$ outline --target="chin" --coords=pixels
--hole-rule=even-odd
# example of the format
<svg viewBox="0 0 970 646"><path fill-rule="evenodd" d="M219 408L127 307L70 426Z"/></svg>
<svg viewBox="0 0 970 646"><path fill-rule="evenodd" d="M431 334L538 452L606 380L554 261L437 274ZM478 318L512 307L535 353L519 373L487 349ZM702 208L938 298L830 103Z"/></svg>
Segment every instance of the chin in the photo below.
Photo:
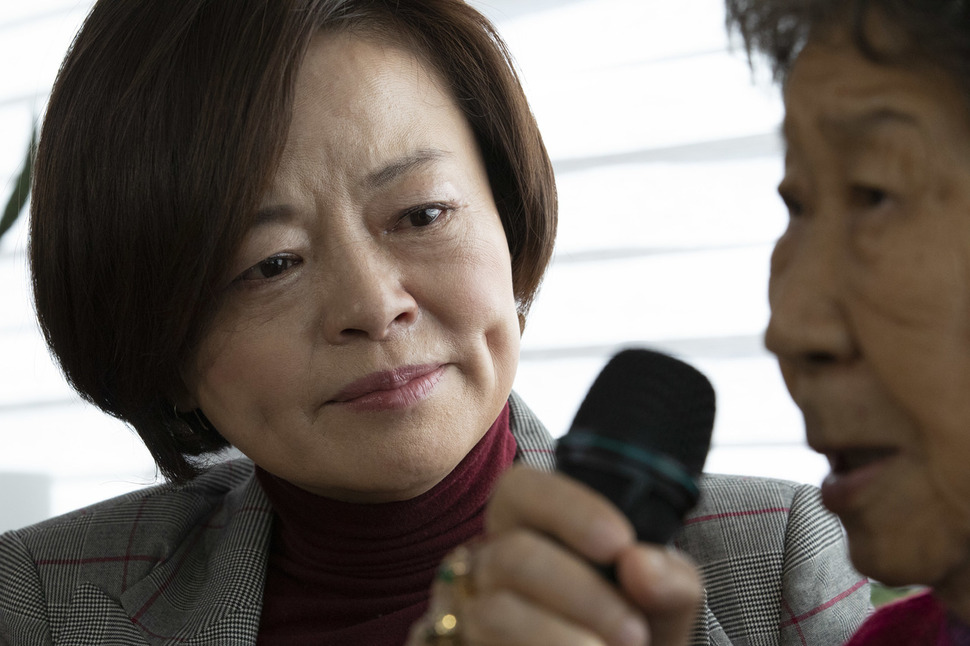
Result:
<svg viewBox="0 0 970 646"><path fill-rule="evenodd" d="M873 537L850 531L848 533L849 550L851 561L859 572L887 586L898 587L917 585L932 586L944 576L948 568L946 555L935 549L931 541L911 541L889 531Z"/></svg>
<svg viewBox="0 0 970 646"><path fill-rule="evenodd" d="M421 495L434 487L441 480L406 480L399 478L394 480L380 481L373 479L367 482L355 482L342 486L331 486L311 488L305 487L318 495L349 503L362 504L378 504L405 501Z"/></svg>
<svg viewBox="0 0 970 646"><path fill-rule="evenodd" d="M362 488L381 497L397 500L406 500L420 495L431 489L450 474L456 465L449 460L444 460L442 456L435 456L431 459L421 460L393 461L378 469L366 483L362 483Z"/></svg>

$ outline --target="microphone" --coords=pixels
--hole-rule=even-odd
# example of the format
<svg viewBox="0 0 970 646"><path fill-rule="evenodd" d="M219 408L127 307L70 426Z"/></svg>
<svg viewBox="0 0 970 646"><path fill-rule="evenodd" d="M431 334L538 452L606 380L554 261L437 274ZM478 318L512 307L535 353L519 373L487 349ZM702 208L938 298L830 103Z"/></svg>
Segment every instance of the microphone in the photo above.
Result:
<svg viewBox="0 0 970 646"><path fill-rule="evenodd" d="M641 542L666 544L681 525L684 516L697 502L699 495L696 479L700 474L709 449L715 410L714 390L706 377L690 365L662 353L641 349L627 349L614 356L597 377L580 407L568 432L559 441L556 451L559 470L597 490L617 506L631 521Z"/></svg>

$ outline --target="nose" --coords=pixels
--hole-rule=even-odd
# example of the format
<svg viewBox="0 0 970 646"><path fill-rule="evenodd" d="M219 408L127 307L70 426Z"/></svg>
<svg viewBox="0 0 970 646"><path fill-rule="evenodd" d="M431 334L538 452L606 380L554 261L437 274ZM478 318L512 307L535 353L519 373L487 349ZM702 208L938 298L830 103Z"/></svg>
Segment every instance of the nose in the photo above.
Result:
<svg viewBox="0 0 970 646"><path fill-rule="evenodd" d="M321 316L323 332L328 341L335 344L347 343L356 339L385 340L411 326L418 318L419 307L416 300L405 284L407 268L389 251L372 241L364 242L356 241L331 250L325 270L324 288L326 295L323 301Z"/></svg>
<svg viewBox="0 0 970 646"><path fill-rule="evenodd" d="M765 337L766 348L778 356L784 367L828 364L848 360L855 355L855 346L846 312L845 292L846 262L838 232L824 230L821 226L800 222L790 227L777 243L772 255L769 288L770 318Z"/></svg>

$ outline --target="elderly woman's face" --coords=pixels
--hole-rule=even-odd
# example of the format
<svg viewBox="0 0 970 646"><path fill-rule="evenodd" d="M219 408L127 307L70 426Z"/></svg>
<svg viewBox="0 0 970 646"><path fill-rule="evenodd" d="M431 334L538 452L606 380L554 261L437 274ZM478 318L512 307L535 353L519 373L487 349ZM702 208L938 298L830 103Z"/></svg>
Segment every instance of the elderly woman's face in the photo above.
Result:
<svg viewBox="0 0 970 646"><path fill-rule="evenodd" d="M373 502L406 499L426 491L448 474L485 433L505 404L517 366L520 333L514 300L508 247L474 135L454 101L429 68L404 49L344 34L323 34L313 41L297 79L293 120L281 162L258 219L236 255L225 300L186 377L195 402L228 440L267 470L313 492L348 501Z"/></svg>
<svg viewBox="0 0 970 646"><path fill-rule="evenodd" d="M790 222L774 251L770 287L771 318L765 342L778 356L788 388L804 414L808 443L829 458L832 472L823 485L824 502L842 518L849 536L852 558L861 571L890 583L943 583L970 574L970 136L967 107L958 89L940 73L873 64L841 40L809 45L796 62L786 88L786 173L779 190L789 207Z"/></svg>

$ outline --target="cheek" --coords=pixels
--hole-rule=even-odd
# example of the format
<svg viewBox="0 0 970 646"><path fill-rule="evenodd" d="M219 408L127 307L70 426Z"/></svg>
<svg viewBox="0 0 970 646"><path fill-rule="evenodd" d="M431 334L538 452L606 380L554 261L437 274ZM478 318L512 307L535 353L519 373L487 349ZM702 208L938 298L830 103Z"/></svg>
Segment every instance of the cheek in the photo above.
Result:
<svg viewBox="0 0 970 646"><path fill-rule="evenodd" d="M511 379L518 361L520 336L521 334L513 290L508 255L493 259L488 270L492 278L484 271L478 275L473 289L477 289L481 295L483 304L482 321L489 321L484 330L485 341L496 365L496 370L503 369Z"/></svg>
<svg viewBox="0 0 970 646"><path fill-rule="evenodd" d="M282 331L259 325L237 328L233 333L214 331L200 349L193 387L194 393L201 408L220 432L232 435L246 432L250 420L272 418L274 409L282 409L292 403L293 393L304 392L306 387L300 388L301 376L292 367L302 365L292 359L296 355L288 346L286 340L298 339L297 331ZM238 438L226 436L231 442L238 443Z"/></svg>
<svg viewBox="0 0 970 646"><path fill-rule="evenodd" d="M964 540L970 533L970 474L966 467L966 456L970 454L970 321L970 252L953 237L947 241L929 241L914 236L908 245L898 245L898 251L865 271L866 280L852 283L854 291L846 301L850 319L862 353L885 392L898 407L911 431L908 440L916 471L929 497L916 507L927 517L923 525L936 526L941 552L950 539Z"/></svg>
<svg viewBox="0 0 970 646"><path fill-rule="evenodd" d="M484 342L495 371L500 376L506 374L510 384L518 359L520 331L512 283L511 263L504 235L478 234L474 243L466 246L452 269L453 279L446 289L450 297L440 301L440 315L448 320L449 326Z"/></svg>
<svg viewBox="0 0 970 646"><path fill-rule="evenodd" d="M862 218L852 229L852 257L848 269L854 298L875 315L898 327L907 329L913 334L932 334L941 339L959 334L967 338L970 291L970 194L947 189L955 182L941 176L935 185L913 193L905 205L868 220ZM937 175L947 175L938 169Z"/></svg>
<svg viewBox="0 0 970 646"><path fill-rule="evenodd" d="M481 322L515 318L515 305L512 281L511 261L504 233L497 215L477 214L478 220L461 238L461 242L457 243L447 267L434 279L447 293L440 293L442 297L453 299L452 310L465 312L464 316L473 315ZM475 320L467 320L471 325Z"/></svg>
<svg viewBox="0 0 970 646"><path fill-rule="evenodd" d="M888 391L914 419L918 425L945 429L970 428L970 272L970 243L970 231L966 236L961 229L958 237L952 230L947 239L913 235L905 242L899 239L867 267L851 270L850 292L846 302L847 314L863 354Z"/></svg>

